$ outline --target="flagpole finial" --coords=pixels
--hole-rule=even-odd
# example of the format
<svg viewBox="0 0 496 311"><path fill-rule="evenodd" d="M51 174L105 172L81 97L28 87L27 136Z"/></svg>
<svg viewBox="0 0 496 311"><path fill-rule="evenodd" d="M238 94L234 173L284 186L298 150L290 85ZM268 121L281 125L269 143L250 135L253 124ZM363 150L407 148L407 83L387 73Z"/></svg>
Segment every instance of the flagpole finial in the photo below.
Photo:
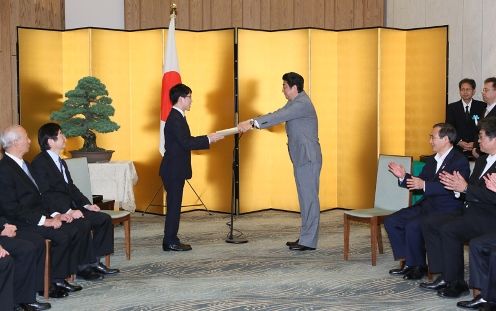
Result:
<svg viewBox="0 0 496 311"><path fill-rule="evenodd" d="M171 17L176 17L177 13L177 7L176 3L172 3L170 6L170 13Z"/></svg>

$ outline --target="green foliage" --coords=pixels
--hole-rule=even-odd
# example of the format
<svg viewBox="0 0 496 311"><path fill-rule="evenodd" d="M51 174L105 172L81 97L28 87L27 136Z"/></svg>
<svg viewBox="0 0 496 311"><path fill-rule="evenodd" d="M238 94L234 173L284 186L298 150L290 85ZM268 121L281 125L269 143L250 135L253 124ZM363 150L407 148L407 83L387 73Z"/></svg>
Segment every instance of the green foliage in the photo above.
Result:
<svg viewBox="0 0 496 311"><path fill-rule="evenodd" d="M114 115L115 110L112 104L112 99L108 96L108 92L105 85L98 79L94 77L88 76L79 80L76 88L65 93L66 98L60 110L52 112L50 116L51 120L59 122L63 132L68 137L74 137L81 136L84 140L84 144L80 151L92 151L103 150L97 146L95 132L106 133L116 131L121 127L109 118Z"/></svg>

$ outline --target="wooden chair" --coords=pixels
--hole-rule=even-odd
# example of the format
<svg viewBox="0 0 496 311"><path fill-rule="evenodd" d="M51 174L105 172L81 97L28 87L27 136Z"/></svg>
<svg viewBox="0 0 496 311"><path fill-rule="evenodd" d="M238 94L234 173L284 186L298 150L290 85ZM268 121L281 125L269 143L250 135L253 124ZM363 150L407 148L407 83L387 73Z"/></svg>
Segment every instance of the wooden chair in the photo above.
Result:
<svg viewBox="0 0 496 311"><path fill-rule="evenodd" d="M393 161L404 166L407 172L411 172L412 161L412 157L402 156L380 155L378 162L374 206L373 208L344 211L344 260L349 260L349 248L350 224L352 221L366 223L370 225L371 246L371 262L374 267L376 265L377 249L382 255L383 249L381 227L384 217L402 208L408 206L410 197L409 190L399 187L397 178L388 171L388 163Z"/></svg>
<svg viewBox="0 0 496 311"><path fill-rule="evenodd" d="M43 295L45 299L49 299L49 291L51 283L51 240L46 238L45 242L45 246L46 252L45 256L44 277L44 288Z"/></svg>
<svg viewBox="0 0 496 311"><path fill-rule="evenodd" d="M67 165L74 183L79 189L92 203L93 201L93 196L91 192L91 184L87 159L83 157L84 158L74 158L66 160ZM113 225L119 224L123 224L125 241L125 251L127 260L130 260L131 252L131 233L130 235L131 221L130 212L126 211L104 210L101 211L108 214L111 216ZM113 200L111 201L101 201L102 204L98 204L100 207L105 206L113 206ZM104 257L106 266L110 267L110 254Z"/></svg>

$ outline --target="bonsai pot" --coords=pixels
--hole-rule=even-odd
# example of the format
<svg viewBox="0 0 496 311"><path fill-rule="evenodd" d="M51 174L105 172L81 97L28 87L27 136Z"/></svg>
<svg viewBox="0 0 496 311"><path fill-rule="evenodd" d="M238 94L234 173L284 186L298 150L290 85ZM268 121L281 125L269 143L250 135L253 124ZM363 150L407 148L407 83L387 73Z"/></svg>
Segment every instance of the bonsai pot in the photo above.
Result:
<svg viewBox="0 0 496 311"><path fill-rule="evenodd" d="M86 151L72 150L74 151L69 151L71 154L73 158L84 157L88 158L87 159L88 163L100 163L109 162L111 158L114 151L113 150L97 151Z"/></svg>

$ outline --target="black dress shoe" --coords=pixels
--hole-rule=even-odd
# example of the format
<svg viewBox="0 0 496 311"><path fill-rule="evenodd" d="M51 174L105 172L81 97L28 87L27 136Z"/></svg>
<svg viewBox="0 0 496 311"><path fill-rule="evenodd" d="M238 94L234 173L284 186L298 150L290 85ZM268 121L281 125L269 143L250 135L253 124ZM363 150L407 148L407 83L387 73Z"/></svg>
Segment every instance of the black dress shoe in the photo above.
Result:
<svg viewBox="0 0 496 311"><path fill-rule="evenodd" d="M78 285L75 285L71 284L65 280L62 282L56 282L55 285L56 286L59 288L61 288L68 292L74 292L82 290L82 287Z"/></svg>
<svg viewBox="0 0 496 311"><path fill-rule="evenodd" d="M52 298L63 298L68 296L68 292L65 289L52 285L49 291L49 297ZM37 293L41 296L45 295L43 291L40 291Z"/></svg>
<svg viewBox="0 0 496 311"><path fill-rule="evenodd" d="M36 311L47 310L51 308L51 304L50 303L46 303L35 301L34 303L22 304L20 304L21 310L29 310Z"/></svg>
<svg viewBox="0 0 496 311"><path fill-rule="evenodd" d="M85 280L93 281L96 280L101 280L105 277L100 273L96 272L92 267L89 266L84 269L80 271L78 271L76 275L81 278Z"/></svg>
<svg viewBox="0 0 496 311"><path fill-rule="evenodd" d="M192 250L192 248L191 246L187 244L180 243L178 244L170 244L168 245L164 244L163 246L163 250L166 251L188 251Z"/></svg>
<svg viewBox="0 0 496 311"><path fill-rule="evenodd" d="M469 294L469 288L466 282L464 281L451 281L453 282L449 282L448 286L442 289L438 290L437 294L439 297L448 298L458 298L465 295Z"/></svg>
<svg viewBox="0 0 496 311"><path fill-rule="evenodd" d="M406 265L405 264L403 268L398 268L389 270L389 274L394 275L405 275L409 270L413 268L413 267Z"/></svg>
<svg viewBox="0 0 496 311"><path fill-rule="evenodd" d="M315 250L315 248L305 246L303 245L297 244L293 246L289 246L289 249L292 250L304 251L309 250Z"/></svg>
<svg viewBox="0 0 496 311"><path fill-rule="evenodd" d="M457 302L457 307L469 309L477 309L487 302L480 296L482 295L478 295L471 300L465 301L461 301Z"/></svg>
<svg viewBox="0 0 496 311"><path fill-rule="evenodd" d="M120 271L119 269L115 269L109 268L102 263L98 263L95 267L94 265L93 268L95 271L96 272L102 274L110 275L119 273Z"/></svg>
<svg viewBox="0 0 496 311"><path fill-rule="evenodd" d="M293 242L291 241L286 242L286 246L290 246L289 247L298 245L299 241L299 239L297 239L297 240Z"/></svg>
<svg viewBox="0 0 496 311"><path fill-rule="evenodd" d="M431 282L423 282L419 284L419 287L423 289L432 290L439 290L444 288L448 285L446 281L443 280L441 276L439 276L435 281Z"/></svg>
<svg viewBox="0 0 496 311"><path fill-rule="evenodd" d="M426 267L422 266L414 266L408 271L404 274L403 279L408 280L418 280L424 277L426 273L427 270Z"/></svg>

